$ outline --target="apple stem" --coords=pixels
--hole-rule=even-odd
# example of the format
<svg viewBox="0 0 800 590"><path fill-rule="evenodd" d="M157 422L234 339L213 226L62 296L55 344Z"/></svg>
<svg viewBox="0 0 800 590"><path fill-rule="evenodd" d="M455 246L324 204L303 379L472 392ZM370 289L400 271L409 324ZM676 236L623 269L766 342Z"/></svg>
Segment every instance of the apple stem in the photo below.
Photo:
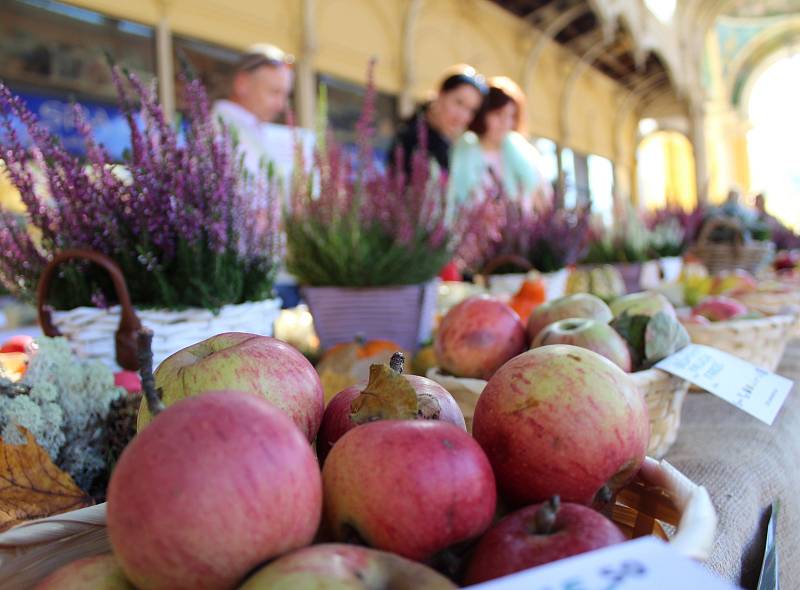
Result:
<svg viewBox="0 0 800 590"><path fill-rule="evenodd" d="M595 502L601 505L605 505L609 503L613 498L613 494L611 490L608 485L603 485L598 491L595 496Z"/></svg>
<svg viewBox="0 0 800 590"><path fill-rule="evenodd" d="M139 370L143 392L150 412L154 417L165 408L161 399L161 391L156 389L153 371L153 362L152 345L153 331L147 328L141 328L137 334L137 355L140 368Z"/></svg>
<svg viewBox="0 0 800 590"><path fill-rule="evenodd" d="M393 370L398 373L402 374L404 370L405 358L404 354L398 351L393 354L390 360L389 366Z"/></svg>
<svg viewBox="0 0 800 590"><path fill-rule="evenodd" d="M551 499L543 503L534 515L534 524L535 534L546 535L551 533L556 520L558 511L560 507L560 496L554 495Z"/></svg>

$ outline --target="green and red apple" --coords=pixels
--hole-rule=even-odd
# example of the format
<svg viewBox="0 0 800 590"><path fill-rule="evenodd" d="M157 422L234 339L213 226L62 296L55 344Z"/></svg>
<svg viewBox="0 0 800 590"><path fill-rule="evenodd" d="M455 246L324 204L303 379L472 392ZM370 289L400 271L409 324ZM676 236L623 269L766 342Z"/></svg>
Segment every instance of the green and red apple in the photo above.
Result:
<svg viewBox="0 0 800 590"><path fill-rule="evenodd" d="M610 304L610 308L615 318L625 313L631 316L641 315L651 317L660 312L664 312L674 319L678 318L674 307L667 297L660 293L652 291L644 291L625 295L614 300Z"/></svg>
<svg viewBox="0 0 800 590"><path fill-rule="evenodd" d="M293 347L277 339L245 333L222 333L176 352L161 363L155 372L155 386L163 391L163 401L166 407L181 399L208 391L234 390L259 395L289 415L310 442L315 438L321 421L324 407L324 394L320 379L312 364ZM140 433L152 419L144 399L139 412L137 427Z"/></svg>
<svg viewBox="0 0 800 590"><path fill-rule="evenodd" d="M302 549L281 557L258 571L241 586L240 590L422 590L455 590L457 586L439 573L424 565L387 552L347 544L321 544Z"/></svg>
<svg viewBox="0 0 800 590"><path fill-rule="evenodd" d="M613 315L607 304L597 296L586 293L577 293L547 302L535 308L528 320L527 330L529 339L532 343L545 327L557 321L570 318L584 318L593 319L606 324L612 319Z"/></svg>
<svg viewBox="0 0 800 590"><path fill-rule="evenodd" d="M533 342L531 348L556 344L568 344L591 350L607 358L626 372L630 372L632 368L631 355L627 343L609 324L586 318L569 318L549 325L541 331Z"/></svg>
<svg viewBox="0 0 800 590"><path fill-rule="evenodd" d="M112 554L108 553L100 555L83 558L63 566L49 575L36 586L34 590L135 590L134 586L127 580L122 569Z"/></svg>
<svg viewBox="0 0 800 590"><path fill-rule="evenodd" d="M501 492L511 503L518 506L544 501L558 494L564 501L586 504L606 499L635 475L644 460L649 438L649 417L646 402L630 376L606 358L590 350L569 345L550 345L531 350L509 361L488 382L476 405L473 421L473 435L489 457Z"/></svg>

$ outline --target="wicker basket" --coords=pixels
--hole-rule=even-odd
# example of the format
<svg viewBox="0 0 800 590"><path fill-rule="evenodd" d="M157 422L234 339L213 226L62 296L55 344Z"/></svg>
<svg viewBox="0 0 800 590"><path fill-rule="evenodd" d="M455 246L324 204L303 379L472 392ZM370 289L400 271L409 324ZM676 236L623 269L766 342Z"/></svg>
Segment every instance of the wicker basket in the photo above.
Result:
<svg viewBox="0 0 800 590"><path fill-rule="evenodd" d="M113 260L97 252L86 250L66 250L55 256L42 271L37 293L37 306L40 326L46 336L63 336L68 340L75 356L98 360L113 370L121 368L135 370L139 366L136 354L135 335L142 325L154 331L152 346L155 367L175 352L218 333L240 331L269 336L273 335L273 325L280 312L281 300L275 299L226 305L215 312L200 308L190 308L182 310L135 310L131 301L122 271ZM79 307L66 311L54 311L47 304L51 283L60 264L75 259L90 261L101 266L109 273L120 304L104 309L93 307Z"/></svg>
<svg viewBox="0 0 800 590"><path fill-rule="evenodd" d="M797 321L795 315L777 315L762 318L722 321L703 325L686 323L685 326L693 343L714 347L738 357L766 370L773 371L778 367L788 341L791 337Z"/></svg>
<svg viewBox="0 0 800 590"><path fill-rule="evenodd" d="M662 458L676 441L680 424L682 406L689 388L689 382L658 369L650 369L630 374L635 383L644 396L647 404L650 421L650 438L648 446L648 455L657 458Z"/></svg>
<svg viewBox="0 0 800 590"><path fill-rule="evenodd" d="M630 539L653 534L667 541L684 556L701 561L706 560L710 554L716 537L717 516L707 490L693 482L667 462L647 458L635 480L627 485L617 496L610 517Z"/></svg>
<svg viewBox="0 0 800 590"><path fill-rule="evenodd" d="M758 291L734 296L751 310L759 312L763 314L772 316L777 315L792 314L797 318L792 335L795 337L800 337L800 287L786 291Z"/></svg>
<svg viewBox="0 0 800 590"><path fill-rule="evenodd" d="M644 396L648 407L651 434L648 449L648 456L662 458L676 440L680 422L681 409L689 387L688 382L657 369L650 369L630 374L637 386ZM442 385L456 400L464 416L468 431L471 433L475 406L487 382L479 379L461 378L443 374L439 368L435 367L428 370L427 377Z"/></svg>
<svg viewBox="0 0 800 590"><path fill-rule="evenodd" d="M768 263L774 253L774 244L769 241L757 241L745 242L744 235L744 230L741 224L735 219L721 217L708 220L703 226L691 253L703 262L712 275L725 270L743 269L755 274ZM713 231L721 228L731 230L733 237L733 242L711 242L711 236Z"/></svg>
<svg viewBox="0 0 800 590"><path fill-rule="evenodd" d="M652 534L670 542L681 554L694 559L703 560L707 558L714 543L717 520L715 511L705 488L696 485L669 464L647 458L638 477L619 493L609 515L630 539ZM78 559L110 552L110 546L105 525L106 504L22 524L0 535L0 588L27 590L60 567Z"/></svg>

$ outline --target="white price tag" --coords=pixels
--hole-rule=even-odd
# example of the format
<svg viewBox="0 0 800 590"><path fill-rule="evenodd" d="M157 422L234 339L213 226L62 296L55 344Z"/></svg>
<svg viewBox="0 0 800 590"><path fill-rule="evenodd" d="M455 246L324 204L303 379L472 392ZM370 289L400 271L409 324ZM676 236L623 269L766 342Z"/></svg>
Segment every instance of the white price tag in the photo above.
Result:
<svg viewBox="0 0 800 590"><path fill-rule="evenodd" d="M772 424L793 386L793 381L757 367L739 358L714 348L696 344L690 345L656 364L655 367L683 378L738 407L747 413L770 425Z"/></svg>
<svg viewBox="0 0 800 590"><path fill-rule="evenodd" d="M684 590L691 589L716 590L734 590L736 587L717 577L701 565L683 556L665 542L651 536L641 538L562 560L488 582L468 587L474 590Z"/></svg>

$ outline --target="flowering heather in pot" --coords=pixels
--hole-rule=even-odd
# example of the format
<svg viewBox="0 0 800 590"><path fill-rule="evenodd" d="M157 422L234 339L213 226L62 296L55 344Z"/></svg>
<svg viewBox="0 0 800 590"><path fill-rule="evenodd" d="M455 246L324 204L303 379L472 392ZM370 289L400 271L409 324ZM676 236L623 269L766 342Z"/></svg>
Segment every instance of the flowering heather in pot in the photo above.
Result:
<svg viewBox="0 0 800 590"><path fill-rule="evenodd" d="M532 210L521 205L518 200L503 199L505 210L505 224L502 228L500 239L493 242L486 256L474 270L479 271L494 258L507 255L516 255L528 260L535 269L544 273L557 271L575 263L584 255L588 242L588 235L590 212L585 208L565 209L549 204L538 210ZM520 272L518 267L500 267L495 271L498 275L507 272Z"/></svg>
<svg viewBox="0 0 800 590"><path fill-rule="evenodd" d="M103 146L94 141L82 107L74 106L75 122L88 150L84 161L68 153L35 118L22 101L0 82L0 156L5 161L11 180L19 190L27 210L24 223L8 214L0 213L0 279L14 294L33 299L41 270L55 252L69 248L89 248L108 255L121 266L135 306L170 308L198 307L216 309L223 305L270 297L279 244L277 200L272 181L248 177L244 172L229 135L214 126L205 91L198 79L187 81L187 124L183 132L168 123L152 89L144 86L135 75L121 72L116 66L113 71L121 106L126 115L131 134L131 149L123 167L115 166ZM64 266L50 302L62 310L101 301L101 293L111 293L104 272L89 265ZM20 121L30 142L23 142L16 119ZM45 182L35 184L33 170L37 170ZM140 108L140 122L134 112Z"/></svg>
<svg viewBox="0 0 800 590"><path fill-rule="evenodd" d="M303 284L315 286L366 287L419 284L432 279L451 258L456 257L468 263L481 255L489 240L497 237L503 209L497 200L488 199L452 212L447 204L445 178L432 174L424 139L421 149L412 154L396 154L397 164L392 170L382 171L375 164L373 154L375 91L371 64L362 113L357 124L358 150L355 163L348 159L342 147L321 131L310 172L301 164L297 166L290 206L284 214L288 253L287 267ZM411 178L405 178L401 158L412 157Z"/></svg>
<svg viewBox="0 0 800 590"><path fill-rule="evenodd" d="M659 256L681 256L695 240L706 214L706 210L701 207L696 207L690 211L686 211L680 206L670 206L649 212L645 219L646 224L652 233L652 247Z"/></svg>

